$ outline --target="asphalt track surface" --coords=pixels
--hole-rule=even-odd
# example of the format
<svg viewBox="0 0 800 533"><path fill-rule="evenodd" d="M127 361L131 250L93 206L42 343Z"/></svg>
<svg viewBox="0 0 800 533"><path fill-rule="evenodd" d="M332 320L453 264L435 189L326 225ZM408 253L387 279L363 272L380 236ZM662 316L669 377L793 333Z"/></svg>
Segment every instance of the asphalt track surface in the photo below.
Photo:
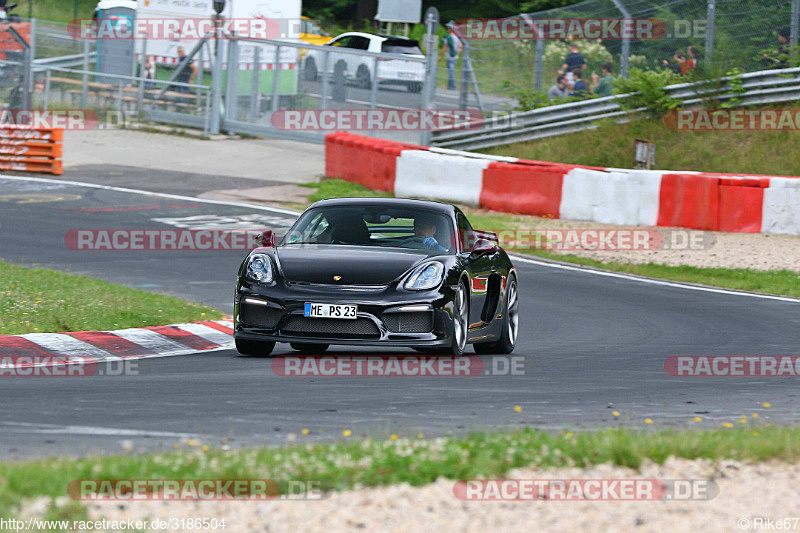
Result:
<svg viewBox="0 0 800 533"><path fill-rule="evenodd" d="M800 301L711 291L517 259L522 319L516 355L522 357L524 374L468 377L344 377L288 378L273 374L269 358L240 358L231 350L139 361L139 375L74 378L0 377L0 458L7 460L54 454L121 453L123 440L131 442L135 450L171 449L180 439L193 438L210 445L247 446L285 444L293 434L300 441L332 440L350 428L355 436L433 436L477 430L522 428L573 429L613 426L646 427L714 427L753 412L761 413L761 422L791 424L798 423L798 378L675 378L664 372L664 361L670 355L799 355L800 347ZM236 270L245 252L106 251L92 252L68 250L63 239L68 229L166 229L181 224L217 223L259 224L279 229L290 224L294 215L262 209L72 185L0 178L0 256L3 260L79 273L147 290L177 295L231 312ZM330 353L367 355L377 351L335 346ZM292 354L287 345L278 345L274 354ZM483 356L487 369L498 360ZM407 354L414 352L399 349L380 353ZM690 422L697 415L704 417L699 425ZM303 427L312 430L309 436L299 435ZM770 409L760 408L760 402L771 402Z"/></svg>

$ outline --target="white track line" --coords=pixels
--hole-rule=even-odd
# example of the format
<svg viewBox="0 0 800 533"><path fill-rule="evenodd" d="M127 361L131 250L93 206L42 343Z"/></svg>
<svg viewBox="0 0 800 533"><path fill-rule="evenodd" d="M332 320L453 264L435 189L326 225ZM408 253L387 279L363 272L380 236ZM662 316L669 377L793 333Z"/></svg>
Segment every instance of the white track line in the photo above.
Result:
<svg viewBox="0 0 800 533"><path fill-rule="evenodd" d="M533 259L515 254L511 257L516 261L557 269L567 270L589 274L617 278L663 286L706 292L738 296L741 296L789 302L797 304L800 303L800 299L796 298L754 293L717 288L685 284L663 280L600 270L591 268L583 268Z"/></svg>
<svg viewBox="0 0 800 533"><path fill-rule="evenodd" d="M513 258L519 261L546 267L573 271L616 278L677 288L722 294L759 298L796 303L800 303L800 299L713 288L690 285L667 281L624 274L558 264L532 259L514 254ZM0 179L4 179L63 184L123 192L204 203L248 208L296 216L301 213L297 211L235 202L210 200L193 197L151 192L147 191L117 187L100 185L82 182L42 178L8 176L0 175Z"/></svg>
<svg viewBox="0 0 800 533"><path fill-rule="evenodd" d="M83 182L43 178L8 176L0 174L0 179L4 179L22 181L28 181L70 185L100 189L166 198L184 200L202 203L243 207L295 216L300 215L300 211L242 203L204 199L194 197L153 192L141 190L95 184Z"/></svg>
<svg viewBox="0 0 800 533"><path fill-rule="evenodd" d="M108 436L140 436L176 438L195 437L195 434L170 432L127 429L103 427L85 426L75 426L48 424L20 423L21 422L0 422L0 426L14 427L19 428L25 428L25 432L41 434L62 434L85 435Z"/></svg>

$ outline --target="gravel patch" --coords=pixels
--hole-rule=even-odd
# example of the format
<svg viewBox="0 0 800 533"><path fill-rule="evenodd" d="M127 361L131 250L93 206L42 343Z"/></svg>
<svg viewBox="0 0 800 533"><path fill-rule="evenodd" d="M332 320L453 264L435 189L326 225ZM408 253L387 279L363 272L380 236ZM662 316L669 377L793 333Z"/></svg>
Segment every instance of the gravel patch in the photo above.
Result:
<svg viewBox="0 0 800 533"><path fill-rule="evenodd" d="M624 226L585 221L579 221L522 216L517 216L517 227L528 230L569 229L613 230L624 229L654 230L660 232L668 243L672 239L671 234L697 234L698 242L709 243L697 249L669 249L606 251L584 250L553 252L575 255L600 261L638 264L653 263L675 266L685 265L706 268L738 268L764 271L785 269L800 272L800 236L750 233L731 233L674 228L641 226ZM472 209L472 213L494 214L486 211ZM676 237L676 242L681 243L683 237Z"/></svg>
<svg viewBox="0 0 800 533"><path fill-rule="evenodd" d="M716 481L720 491L715 499L707 501L559 501L464 502L453 495L453 481L442 479L423 487L412 487L405 484L338 492L321 501L223 502L139 502L135 503L103 502L89 504L88 514L93 519L121 520L125 519L226 518L226 532L325 532L366 531L397 532L414 531L515 532L532 530L601 532L614 531L658 532L665 531L737 531L740 518L749 520L749 531L754 531L755 518L766 517L776 520L800 515L800 464L775 461L754 464L732 461L689 460L670 458L662 466L648 461L637 471L605 464L590 468L516 469L508 473L507 478L526 479L707 479Z"/></svg>

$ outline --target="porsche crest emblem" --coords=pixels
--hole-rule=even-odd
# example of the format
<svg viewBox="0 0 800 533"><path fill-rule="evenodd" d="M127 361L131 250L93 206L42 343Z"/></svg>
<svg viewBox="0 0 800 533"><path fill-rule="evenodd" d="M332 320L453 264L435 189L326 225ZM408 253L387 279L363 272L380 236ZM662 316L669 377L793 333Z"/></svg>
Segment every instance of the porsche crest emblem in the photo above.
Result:
<svg viewBox="0 0 800 533"><path fill-rule="evenodd" d="M337 275L336 275L334 276L333 277L334 281L338 281L341 280L341 276Z"/></svg>

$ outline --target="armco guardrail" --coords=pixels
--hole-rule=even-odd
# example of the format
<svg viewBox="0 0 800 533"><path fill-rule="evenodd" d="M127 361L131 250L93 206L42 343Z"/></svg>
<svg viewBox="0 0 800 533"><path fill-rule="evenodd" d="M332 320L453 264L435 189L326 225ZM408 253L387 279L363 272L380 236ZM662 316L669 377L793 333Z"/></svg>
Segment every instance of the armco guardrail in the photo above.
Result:
<svg viewBox="0 0 800 533"><path fill-rule="evenodd" d="M487 120L482 127L468 130L441 130L433 132L432 141L433 146L473 150L531 140L595 128L598 120L609 118L623 119L645 109L624 110L619 103L630 96L625 94L546 107ZM762 71L740 75L742 92L735 92L731 83L731 78L724 78L718 81L708 81L670 85L666 89L670 97L681 101L685 108L695 108L711 99L737 106L760 105L795 101L800 100L800 68L788 69Z"/></svg>
<svg viewBox="0 0 800 533"><path fill-rule="evenodd" d="M16 171L49 173L58 175L62 174L62 150L63 130L46 128L27 128L23 126L1 126L0 131L0 170L12 170Z"/></svg>
<svg viewBox="0 0 800 533"><path fill-rule="evenodd" d="M326 135L326 176L341 178L402 196L428 198L477 205L494 210L553 218L584 220L613 224L673 227L730 232L800 234L800 178L788 176L731 175L683 171L614 169L495 157L446 149L409 145L342 132Z"/></svg>

